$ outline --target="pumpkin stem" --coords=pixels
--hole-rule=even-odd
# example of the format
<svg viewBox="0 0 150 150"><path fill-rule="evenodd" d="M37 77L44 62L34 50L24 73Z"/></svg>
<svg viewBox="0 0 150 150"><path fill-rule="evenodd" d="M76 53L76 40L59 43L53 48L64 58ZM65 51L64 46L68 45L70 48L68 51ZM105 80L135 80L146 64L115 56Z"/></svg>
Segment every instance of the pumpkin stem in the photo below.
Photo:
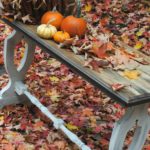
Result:
<svg viewBox="0 0 150 150"><path fill-rule="evenodd" d="M77 18L80 18L81 16L81 0L76 0L77 6Z"/></svg>
<svg viewBox="0 0 150 150"><path fill-rule="evenodd" d="M47 26L51 25L49 24L57 19L53 18L52 18L48 21Z"/></svg>

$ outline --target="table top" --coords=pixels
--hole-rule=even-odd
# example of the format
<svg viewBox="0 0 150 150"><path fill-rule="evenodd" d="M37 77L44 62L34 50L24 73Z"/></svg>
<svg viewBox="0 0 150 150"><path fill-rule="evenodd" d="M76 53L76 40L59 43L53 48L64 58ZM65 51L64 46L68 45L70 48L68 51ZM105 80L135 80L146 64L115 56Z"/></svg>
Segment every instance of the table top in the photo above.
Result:
<svg viewBox="0 0 150 150"><path fill-rule="evenodd" d="M102 71L98 72L85 67L84 66L84 57L80 55L77 55L70 51L65 49L59 48L57 44L54 42L50 40L44 40L38 37L36 33L36 26L30 25L25 25L19 22L15 21L11 22L6 19L2 20L15 29L21 31L26 36L35 42L44 50L65 64L88 81L92 83L92 84L100 89L113 99L117 101L126 106L130 106L148 102L150 101L150 58L142 53L139 55L143 55L143 56L149 64L147 65L143 65L139 63L138 67L137 68L140 72L140 76L135 80L131 80L122 75L122 73L118 71L115 71L109 68L103 69ZM117 83L119 83L127 85L129 85L117 91L112 90L112 85Z"/></svg>

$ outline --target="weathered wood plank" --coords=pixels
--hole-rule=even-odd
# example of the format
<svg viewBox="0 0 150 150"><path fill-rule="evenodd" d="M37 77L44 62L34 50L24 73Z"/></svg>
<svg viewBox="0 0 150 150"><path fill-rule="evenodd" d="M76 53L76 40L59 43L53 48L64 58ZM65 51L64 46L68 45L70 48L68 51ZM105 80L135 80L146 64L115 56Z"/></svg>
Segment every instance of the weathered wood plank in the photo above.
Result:
<svg viewBox="0 0 150 150"><path fill-rule="evenodd" d="M141 72L141 76L136 80L130 80L126 78L121 74L123 73L119 73L110 69L106 69L100 72L101 73L83 67L84 70L90 74L93 74L97 80L99 80L104 83L107 87L111 89L111 85L116 83L120 83L128 86L125 88L119 91L116 91L117 94L122 97L128 101L130 101L130 99L134 98L134 97L142 95L146 93L150 93L150 69L149 65L145 65L139 64L138 68ZM70 58L72 60L77 63L81 65L84 65L84 61L82 56L76 55L73 53L67 50L63 49L59 49L56 43L52 41L48 40L43 40L47 43L54 47L64 54L64 57ZM36 27L27 26L26 28L28 28L34 33L36 33ZM124 47L128 48L128 50L137 52L136 50L132 49L129 48L131 47L126 47L124 44ZM146 61L148 61L150 64L150 58L146 56L147 57L144 57ZM139 53L139 54L141 57L145 56L143 53Z"/></svg>

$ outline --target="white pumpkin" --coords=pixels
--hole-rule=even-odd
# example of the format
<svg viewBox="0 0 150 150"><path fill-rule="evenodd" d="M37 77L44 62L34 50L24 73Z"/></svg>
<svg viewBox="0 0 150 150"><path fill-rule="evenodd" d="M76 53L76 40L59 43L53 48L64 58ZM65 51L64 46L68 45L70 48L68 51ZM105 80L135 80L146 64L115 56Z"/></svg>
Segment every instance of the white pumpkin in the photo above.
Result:
<svg viewBox="0 0 150 150"><path fill-rule="evenodd" d="M53 37L56 32L57 32L57 28L55 26L48 24L42 24L37 27L37 32L38 36L40 36L42 38L48 39Z"/></svg>

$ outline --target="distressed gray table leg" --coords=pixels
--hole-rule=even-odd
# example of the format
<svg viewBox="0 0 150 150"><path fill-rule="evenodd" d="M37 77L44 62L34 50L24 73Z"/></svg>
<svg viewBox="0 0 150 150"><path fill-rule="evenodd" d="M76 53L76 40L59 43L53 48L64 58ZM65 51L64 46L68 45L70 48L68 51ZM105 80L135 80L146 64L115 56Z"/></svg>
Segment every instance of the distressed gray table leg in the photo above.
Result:
<svg viewBox="0 0 150 150"><path fill-rule="evenodd" d="M14 90L14 85L16 81L23 81L25 77L25 75L34 57L35 43L34 43L23 35L21 32L17 31L13 31L11 35L10 35L5 39L4 46L4 58L5 68L9 76L9 82L5 88L0 91L0 106L1 108L6 105L12 104L16 104L21 102L23 101L19 100L17 95ZM27 44L26 45L25 44L26 48L23 59L22 59L19 67L17 69L14 63L14 52L15 46L23 39L25 40Z"/></svg>
<svg viewBox="0 0 150 150"><path fill-rule="evenodd" d="M150 104L142 104L140 105L128 108L126 113L123 117L122 119L121 119L115 124L110 142L109 149L110 150L122 150L123 148L124 142L127 134L130 129L134 126L135 126L135 122L137 122L137 127L131 144L129 145L128 150L141 150L146 140L146 138L150 129L150 117L147 110L149 105Z"/></svg>

